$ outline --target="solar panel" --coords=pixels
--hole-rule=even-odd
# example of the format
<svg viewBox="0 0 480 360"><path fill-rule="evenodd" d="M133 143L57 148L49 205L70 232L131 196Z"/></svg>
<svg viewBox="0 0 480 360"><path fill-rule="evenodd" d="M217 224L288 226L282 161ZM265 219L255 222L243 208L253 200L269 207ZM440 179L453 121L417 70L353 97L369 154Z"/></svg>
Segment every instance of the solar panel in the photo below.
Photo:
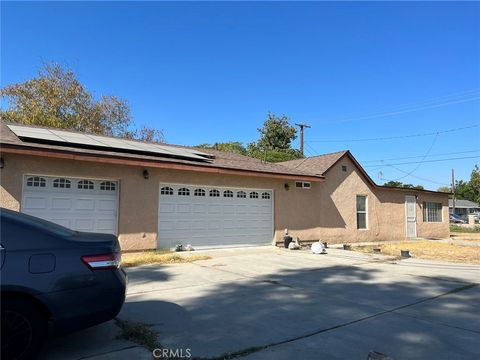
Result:
<svg viewBox="0 0 480 360"><path fill-rule="evenodd" d="M77 145L91 147L96 147L111 150L120 150L128 152L145 152L168 157L183 158L195 160L207 161L215 157L208 154L193 150L164 145L154 144L137 141L94 135L82 134L68 131L43 129L24 126L12 125L6 125L21 139L28 139L41 142L44 141L53 142L70 145Z"/></svg>

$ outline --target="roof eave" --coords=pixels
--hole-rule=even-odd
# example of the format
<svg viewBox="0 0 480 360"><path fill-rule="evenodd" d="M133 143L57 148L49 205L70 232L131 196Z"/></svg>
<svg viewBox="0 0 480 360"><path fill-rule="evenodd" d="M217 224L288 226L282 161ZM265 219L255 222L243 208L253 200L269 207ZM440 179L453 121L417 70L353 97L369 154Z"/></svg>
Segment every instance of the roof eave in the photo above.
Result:
<svg viewBox="0 0 480 360"><path fill-rule="evenodd" d="M145 159L141 160L132 158L112 155L86 154L81 154L71 151L52 149L40 149L33 147L15 145L13 144L4 143L0 145L2 153L9 154L15 154L56 158L80 161L87 161L112 164L119 164L131 166L138 166L189 171L194 171L208 173L216 173L233 175L262 177L273 178L288 180L301 180L313 182L322 182L326 178L322 175L314 176L313 175L289 174L279 173L220 167L214 165L210 166L205 166L162 161L160 160L149 160Z"/></svg>

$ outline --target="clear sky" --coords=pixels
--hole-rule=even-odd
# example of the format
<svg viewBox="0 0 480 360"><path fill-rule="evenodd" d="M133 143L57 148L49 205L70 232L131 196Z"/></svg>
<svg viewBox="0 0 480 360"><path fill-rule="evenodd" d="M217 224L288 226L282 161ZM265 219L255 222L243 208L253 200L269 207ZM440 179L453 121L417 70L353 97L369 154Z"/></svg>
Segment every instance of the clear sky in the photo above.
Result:
<svg viewBox="0 0 480 360"><path fill-rule="evenodd" d="M55 61L72 68L94 95L111 94L129 100L135 122L163 129L167 142L190 145L209 142L240 141L247 143L258 138L257 128L261 126L268 111L289 116L292 122L306 122L313 127L306 131L306 156L350 149L377 183L392 179L417 184L433 189L450 182L450 170L455 167L457 178L468 179L474 164L480 160L480 3L416 2L394 3L390 2L356 3L233 2L217 3L109 2L49 3L1 2L1 85L27 80L34 76L42 62ZM401 135L432 134L416 137L401 137ZM464 157L470 158L445 161L431 161ZM373 138L383 140L355 141Z"/></svg>

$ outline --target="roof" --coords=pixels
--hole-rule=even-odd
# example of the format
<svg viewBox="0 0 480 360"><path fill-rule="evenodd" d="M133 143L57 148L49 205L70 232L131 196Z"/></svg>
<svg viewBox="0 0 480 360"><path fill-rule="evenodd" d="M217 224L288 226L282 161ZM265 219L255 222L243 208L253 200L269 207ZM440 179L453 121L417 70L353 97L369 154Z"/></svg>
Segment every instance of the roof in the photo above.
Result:
<svg viewBox="0 0 480 360"><path fill-rule="evenodd" d="M330 169L341 159L346 156L353 162L369 184L374 188L387 190L409 192L424 192L448 195L448 194L440 192L428 190L424 190L405 188L384 186L376 184L351 153L349 150L342 150L342 151L316 156L310 157L303 159L293 160L279 163L292 169L316 171L322 175L325 176Z"/></svg>
<svg viewBox="0 0 480 360"><path fill-rule="evenodd" d="M13 153L80 160L134 165L204 171L209 172L220 172L224 173L283 178L296 178L311 181L320 181L324 178L319 172L306 169L293 169L278 163L272 163L234 153L225 152L201 148L201 152L213 156L212 161L205 162L179 158L165 157L158 154L142 154L103 148L74 146L67 144L55 143L47 141L39 142L28 139L21 139L11 131L5 122L1 121L0 134L0 143L3 153ZM169 145L178 148L199 150L192 147ZM48 127L24 126L30 128L50 129Z"/></svg>
<svg viewBox="0 0 480 360"><path fill-rule="evenodd" d="M456 200L455 201L455 207L458 208L480 208L480 204L467 200L458 199ZM453 203L452 199L449 199L449 207L453 207Z"/></svg>
<svg viewBox="0 0 480 360"><path fill-rule="evenodd" d="M296 169L300 171L311 171L313 169L320 174L324 175L329 169L347 153L350 152L346 150L310 157L302 159L292 160L279 163L292 169Z"/></svg>

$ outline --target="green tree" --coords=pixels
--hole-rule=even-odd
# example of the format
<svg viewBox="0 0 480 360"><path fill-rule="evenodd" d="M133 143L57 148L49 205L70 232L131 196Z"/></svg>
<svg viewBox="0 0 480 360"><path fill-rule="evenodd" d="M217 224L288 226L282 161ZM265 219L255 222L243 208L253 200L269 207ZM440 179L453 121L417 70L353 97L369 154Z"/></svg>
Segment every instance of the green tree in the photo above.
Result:
<svg viewBox="0 0 480 360"><path fill-rule="evenodd" d="M389 187L394 187L410 189L424 190L424 187L421 185L406 184L399 181L389 181L385 183L382 185Z"/></svg>
<svg viewBox="0 0 480 360"><path fill-rule="evenodd" d="M455 194L458 199L463 199L472 201L480 204L480 169L478 165L475 165L471 173L470 179L469 181L459 180L455 181Z"/></svg>
<svg viewBox="0 0 480 360"><path fill-rule="evenodd" d="M268 113L267 119L264 123L263 127L258 129L261 135L258 141L248 144L247 149L247 155L252 157L271 162L278 162L301 158L304 157L299 150L292 148L291 143L297 136L297 131L295 127L290 125L286 116L284 115L278 117L272 113Z"/></svg>
<svg viewBox="0 0 480 360"><path fill-rule="evenodd" d="M451 187L445 186L441 186L443 187L440 187L436 190L439 192L451 193Z"/></svg>
<svg viewBox="0 0 480 360"><path fill-rule="evenodd" d="M133 123L128 102L117 97L104 95L97 99L82 85L72 70L63 68L60 64L44 64L35 77L24 82L8 85L0 90L0 95L6 102L7 110L0 110L2 120L23 124L44 126L85 132L102 135L132 138L147 139L151 137L155 140L164 140L160 130L144 127L139 130L133 129Z"/></svg>
<svg viewBox="0 0 480 360"><path fill-rule="evenodd" d="M219 143L209 144L200 144L196 146L197 148L204 149L212 149L227 152L235 153L243 155L247 155L247 151L246 149L241 142L232 141L232 142Z"/></svg>

